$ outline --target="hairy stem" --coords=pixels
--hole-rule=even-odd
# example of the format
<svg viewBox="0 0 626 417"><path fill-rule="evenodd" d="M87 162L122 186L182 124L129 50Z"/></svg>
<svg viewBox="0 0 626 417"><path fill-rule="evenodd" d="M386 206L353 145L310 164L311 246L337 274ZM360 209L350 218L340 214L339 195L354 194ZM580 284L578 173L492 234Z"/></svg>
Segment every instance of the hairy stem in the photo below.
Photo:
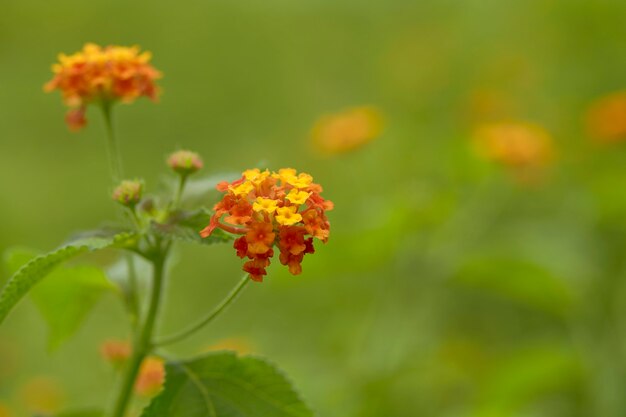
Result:
<svg viewBox="0 0 626 417"><path fill-rule="evenodd" d="M201 319L196 323L181 331L156 342L155 346L162 346L174 343L184 339L199 330L212 321L218 316L235 300L237 296L245 287L250 280L247 273L231 291L221 303L216 306L214 310L210 312L207 316Z"/></svg>
<svg viewBox="0 0 626 417"><path fill-rule="evenodd" d="M139 333L134 341L132 354L125 372L120 391L113 410L112 417L124 417L129 403L132 396L132 392L141 364L152 348L152 337L159 308L160 303L164 277L164 265L167 252L163 252L153 260L153 275L152 290L147 314Z"/></svg>
<svg viewBox="0 0 626 417"><path fill-rule="evenodd" d="M112 104L109 102L104 102L101 106L105 123L107 140L107 151L111 176L114 184L119 183L122 179L123 176L122 165L116 136L114 131L112 117Z"/></svg>

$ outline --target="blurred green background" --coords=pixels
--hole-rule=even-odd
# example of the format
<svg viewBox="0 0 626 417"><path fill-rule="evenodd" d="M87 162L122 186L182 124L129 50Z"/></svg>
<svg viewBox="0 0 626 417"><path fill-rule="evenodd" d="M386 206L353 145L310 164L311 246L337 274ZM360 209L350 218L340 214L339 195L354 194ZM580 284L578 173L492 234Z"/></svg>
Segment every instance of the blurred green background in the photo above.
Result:
<svg viewBox="0 0 626 417"><path fill-rule="evenodd" d="M85 42L139 46L154 53L153 64L165 74L160 104L143 100L116 108L116 119L127 176L142 176L153 191L164 181L166 154L181 147L197 150L205 159L204 174L235 172L261 164L276 169L290 165L312 174L336 208L329 215L332 225L331 240L303 263L304 274L292 278L283 266L272 266L265 283L253 285L215 324L171 350L188 356L232 338L283 367L318 416L333 417L548 417L626 416L626 142L597 147L586 135L583 120L587 107L597 98L626 87L626 1L542 0L397 0L377 1L329 0L151 1L5 0L0 7L0 167L0 250L19 245L49 251L77 230L93 228L116 216L105 156L102 120L94 107L88 111L89 126L78 134L69 133L63 121L65 110L58 95L41 92L57 53L78 51ZM53 378L64 406L98 406L111 399L116 375L98 354L102 340L128 337L122 306L111 294L102 298L77 335L52 353L47 350L45 323L29 300L24 300L0 329L0 400L18 415L28 415L27 387L34 378ZM196 318L218 301L239 278L241 264L230 245L207 247L180 245L172 268L160 333L168 333ZM468 142L475 125L501 118L539 123L553 135L558 155L541 185L524 186L513 181L506 170L475 157ZM360 104L376 106L385 116L386 128L379 139L351 153L323 157L310 145L310 129L320 116ZM485 112L477 103L482 96L497 97L497 105Z"/></svg>

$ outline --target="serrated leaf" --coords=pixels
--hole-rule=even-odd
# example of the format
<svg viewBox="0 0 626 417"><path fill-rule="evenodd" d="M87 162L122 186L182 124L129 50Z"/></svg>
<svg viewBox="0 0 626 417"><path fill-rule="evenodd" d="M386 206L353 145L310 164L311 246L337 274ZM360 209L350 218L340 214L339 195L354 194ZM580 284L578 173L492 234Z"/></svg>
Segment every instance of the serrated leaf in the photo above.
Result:
<svg viewBox="0 0 626 417"><path fill-rule="evenodd" d="M32 287L49 274L62 263L73 257L85 252L94 251L111 247L126 247L132 244L135 238L133 235L124 233L108 238L90 238L78 240L67 244L51 252L36 257L31 260L20 268L7 282L0 293L0 325L8 314L21 298L29 292Z"/></svg>
<svg viewBox="0 0 626 417"><path fill-rule="evenodd" d="M166 367L166 382L163 390L143 412L142 417L161 417L165 416L188 417L313 417L312 413L300 398L284 375L268 362L256 357L238 357L234 352L217 352L193 360L182 362L167 362Z"/></svg>
<svg viewBox="0 0 626 417"><path fill-rule="evenodd" d="M30 294L38 309L49 327L49 334L48 341L50 350L57 348L61 343L73 335L78 329L92 307L105 291L117 289L100 269L91 266L67 267L60 266L49 274L47 279L32 289ZM5 253L5 262L10 272L15 273L20 267L38 255L35 251L24 248L13 248Z"/></svg>
<svg viewBox="0 0 626 417"><path fill-rule="evenodd" d="M115 290L115 286L109 281L103 271L96 267L90 266L77 266L68 268L61 267L50 273L46 279L33 289L30 294L38 309L47 323L50 331L48 341L50 350L54 350L77 331L89 312L105 291Z"/></svg>
<svg viewBox="0 0 626 417"><path fill-rule="evenodd" d="M207 212L203 210L191 211L193 212L183 211L176 212L166 223L152 223L152 229L157 233L177 240L203 244L227 243L234 238L222 230L215 230L209 238L202 238L198 232L208 225L210 220L211 215Z"/></svg>

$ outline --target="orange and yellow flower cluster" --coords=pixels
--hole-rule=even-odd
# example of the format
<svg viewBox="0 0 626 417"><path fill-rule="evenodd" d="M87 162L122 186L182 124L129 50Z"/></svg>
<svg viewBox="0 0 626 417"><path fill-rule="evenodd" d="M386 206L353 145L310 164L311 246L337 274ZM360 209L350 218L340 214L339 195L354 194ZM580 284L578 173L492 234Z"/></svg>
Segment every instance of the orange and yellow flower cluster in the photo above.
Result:
<svg viewBox="0 0 626 417"><path fill-rule="evenodd" d="M291 274L296 275L301 273L301 263L305 254L314 253L313 238L326 242L329 236L330 225L325 212L333 208L333 203L321 197L322 187L314 182L311 175L304 173L297 173L296 169L287 168L277 172L262 171L255 169L245 171L241 178L231 183L225 182L218 184L217 189L226 193L220 202L214 206L215 212L208 226L200 232L202 237L208 237L218 227L228 232L241 235L234 243L237 254L241 259L248 258L243 267L253 281L262 281L274 253L274 245L280 250L279 261L288 267Z"/></svg>
<svg viewBox="0 0 626 417"><path fill-rule="evenodd" d="M71 130L78 130L86 124L85 113L86 106L93 102L111 103L115 101L130 102L141 96L145 96L153 100L157 99L158 89L154 81L161 77L161 73L149 64L152 55L148 52L140 52L139 47L108 46L104 48L95 44L89 43L84 46L82 50L71 55L59 54L59 62L53 65L54 78L44 86L45 91L61 90L64 101L71 108L66 117L66 121Z"/></svg>

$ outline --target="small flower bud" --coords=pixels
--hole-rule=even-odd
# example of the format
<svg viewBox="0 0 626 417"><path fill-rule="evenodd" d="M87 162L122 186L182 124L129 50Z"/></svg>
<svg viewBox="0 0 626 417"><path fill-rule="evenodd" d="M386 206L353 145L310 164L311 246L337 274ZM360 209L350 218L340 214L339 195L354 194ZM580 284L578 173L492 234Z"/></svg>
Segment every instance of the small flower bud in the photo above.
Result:
<svg viewBox="0 0 626 417"><path fill-rule="evenodd" d="M125 341L113 340L108 340L103 343L100 348L100 352L102 356L106 361L111 363L115 368L121 368L126 361L131 355L131 347L129 343Z"/></svg>
<svg viewBox="0 0 626 417"><path fill-rule="evenodd" d="M143 397L151 397L157 394L162 389L165 378L165 373L164 364L162 360L156 357L148 357L142 362L134 387L136 393Z"/></svg>
<svg viewBox="0 0 626 417"><path fill-rule="evenodd" d="M85 107L80 107L78 108L69 110L66 114L65 120L69 128L72 132L76 132L82 129L87 123L85 116Z"/></svg>
<svg viewBox="0 0 626 417"><path fill-rule="evenodd" d="M173 153L168 157L167 162L168 165L172 170L181 175L187 175L195 173L203 167L203 162L200 156L194 152L186 150L181 150Z"/></svg>
<svg viewBox="0 0 626 417"><path fill-rule="evenodd" d="M112 195L112 199L123 205L131 208L135 206L141 199L143 191L143 182L139 180L123 180L120 184L114 191Z"/></svg>

